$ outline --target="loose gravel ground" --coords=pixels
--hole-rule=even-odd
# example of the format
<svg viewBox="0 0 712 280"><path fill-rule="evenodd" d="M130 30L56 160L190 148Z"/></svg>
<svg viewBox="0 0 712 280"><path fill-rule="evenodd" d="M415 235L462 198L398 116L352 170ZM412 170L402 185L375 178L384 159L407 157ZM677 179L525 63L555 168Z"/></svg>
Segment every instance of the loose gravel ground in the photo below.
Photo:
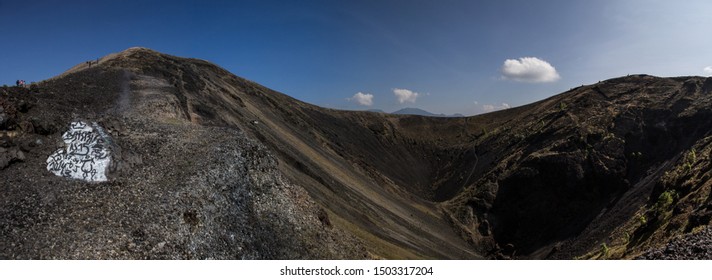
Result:
<svg viewBox="0 0 712 280"><path fill-rule="evenodd" d="M637 259L660 260L707 260L712 259L712 229L708 227L701 231L681 236L668 243L665 247L656 249L651 249Z"/></svg>

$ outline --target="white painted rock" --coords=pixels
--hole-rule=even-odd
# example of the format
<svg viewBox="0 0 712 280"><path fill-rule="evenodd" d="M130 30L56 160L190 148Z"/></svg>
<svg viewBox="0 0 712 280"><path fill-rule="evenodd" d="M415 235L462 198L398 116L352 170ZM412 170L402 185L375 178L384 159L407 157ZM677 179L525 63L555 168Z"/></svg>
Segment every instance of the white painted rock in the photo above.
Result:
<svg viewBox="0 0 712 280"><path fill-rule="evenodd" d="M106 174L111 163L111 139L99 125L95 122L89 124L82 121L78 121L70 123L70 129L63 134L64 147L56 151L47 158L47 169L51 172L58 176L69 178L79 179L91 182L100 182L107 181Z"/></svg>

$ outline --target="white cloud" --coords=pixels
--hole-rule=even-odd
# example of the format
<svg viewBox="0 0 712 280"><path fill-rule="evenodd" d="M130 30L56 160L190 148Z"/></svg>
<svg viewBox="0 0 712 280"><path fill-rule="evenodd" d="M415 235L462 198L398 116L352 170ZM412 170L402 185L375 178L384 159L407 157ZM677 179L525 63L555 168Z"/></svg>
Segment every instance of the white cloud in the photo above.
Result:
<svg viewBox="0 0 712 280"><path fill-rule="evenodd" d="M419 95L419 93L406 89L400 89L396 88L392 90L398 100L398 102L402 104L406 102L415 103L416 100Z"/></svg>
<svg viewBox="0 0 712 280"><path fill-rule="evenodd" d="M347 98L347 100L356 102L357 104L365 106L372 106L373 104L373 99L374 95L372 94L359 92L355 94L351 98Z"/></svg>
<svg viewBox="0 0 712 280"><path fill-rule="evenodd" d="M708 66L703 69L704 74L708 76L712 76L712 66Z"/></svg>
<svg viewBox="0 0 712 280"><path fill-rule="evenodd" d="M505 60L501 70L503 78L523 82L553 82L559 80L560 76L554 67L549 63L541 59L534 57L523 57L518 59L509 59Z"/></svg>
<svg viewBox="0 0 712 280"><path fill-rule="evenodd" d="M503 104L499 105L486 104L482 106L484 112L489 112L506 109L510 108L510 105L506 103L501 103Z"/></svg>

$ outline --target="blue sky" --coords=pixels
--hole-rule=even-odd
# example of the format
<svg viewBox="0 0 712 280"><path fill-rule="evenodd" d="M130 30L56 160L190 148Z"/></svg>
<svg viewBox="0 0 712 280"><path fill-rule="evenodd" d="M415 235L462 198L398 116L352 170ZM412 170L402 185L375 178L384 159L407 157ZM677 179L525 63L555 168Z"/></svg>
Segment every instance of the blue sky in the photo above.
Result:
<svg viewBox="0 0 712 280"><path fill-rule="evenodd" d="M14 80L38 81L57 75L76 64L135 46L143 46L174 55L207 59L236 74L304 101L327 107L352 110L377 109L392 111L405 107L416 107L437 113L462 113L468 115L527 104L567 90L572 87L628 74L643 73L661 76L712 75L712 48L712 1L445 1L398 0L326 1L0 1L0 32L4 38L0 44L0 84L14 84Z"/></svg>

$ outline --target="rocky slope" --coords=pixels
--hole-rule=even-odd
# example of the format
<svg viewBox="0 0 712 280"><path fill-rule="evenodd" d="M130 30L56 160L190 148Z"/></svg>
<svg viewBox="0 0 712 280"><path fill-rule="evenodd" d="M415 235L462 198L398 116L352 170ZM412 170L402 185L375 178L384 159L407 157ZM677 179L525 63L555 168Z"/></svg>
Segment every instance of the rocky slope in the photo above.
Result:
<svg viewBox="0 0 712 280"><path fill-rule="evenodd" d="M662 78L636 74L577 88L538 103L499 113L503 122L491 136L483 137L476 144L487 149L481 156L494 153L497 160L487 166L474 184L459 193L448 204L456 224L462 228L465 236L477 244L489 244L497 251L506 251L522 257L545 258L603 257L624 258L636 255L645 248L658 246L673 236L709 224L708 188L710 115L712 80L696 77ZM606 248L606 256L595 255Z"/></svg>
<svg viewBox="0 0 712 280"><path fill-rule="evenodd" d="M712 259L712 229L707 228L698 232L686 234L675 238L662 248L655 248L649 250L636 259L646 259L657 260L661 259L668 260L708 260Z"/></svg>
<svg viewBox="0 0 712 280"><path fill-rule="evenodd" d="M0 258L5 259L313 259L370 258L362 243L351 234L333 227L325 210L313 201L304 189L290 182L279 172L276 159L265 147L238 130L198 125L162 117L161 112L149 113L144 106L156 105L160 98L152 98L154 84L135 84L135 91L122 86L128 74L122 70L97 68L40 84L39 93L17 88L2 91L3 106L13 111L18 107L28 106L9 117L2 140L3 150L24 152L24 158L13 160L2 168L0 199ZM46 169L46 159L62 141L61 135L73 120L95 121L104 126L121 150L114 157L115 166L108 182L94 183L55 176ZM129 94L131 107L121 108L122 94Z"/></svg>
<svg viewBox="0 0 712 280"><path fill-rule="evenodd" d="M80 64L59 76L26 89L2 88L2 177L6 179L0 194L1 257L6 258L495 258L631 258L664 245L675 236L706 227L710 221L710 146L712 80L698 77L660 78L637 74L583 86L530 105L468 118L442 118L331 110L307 104L234 75L206 61L174 57L138 47L104 57L95 65ZM54 176L45 169L47 157L57 148L70 121L96 122L107 130L118 146L107 183L91 183Z"/></svg>

